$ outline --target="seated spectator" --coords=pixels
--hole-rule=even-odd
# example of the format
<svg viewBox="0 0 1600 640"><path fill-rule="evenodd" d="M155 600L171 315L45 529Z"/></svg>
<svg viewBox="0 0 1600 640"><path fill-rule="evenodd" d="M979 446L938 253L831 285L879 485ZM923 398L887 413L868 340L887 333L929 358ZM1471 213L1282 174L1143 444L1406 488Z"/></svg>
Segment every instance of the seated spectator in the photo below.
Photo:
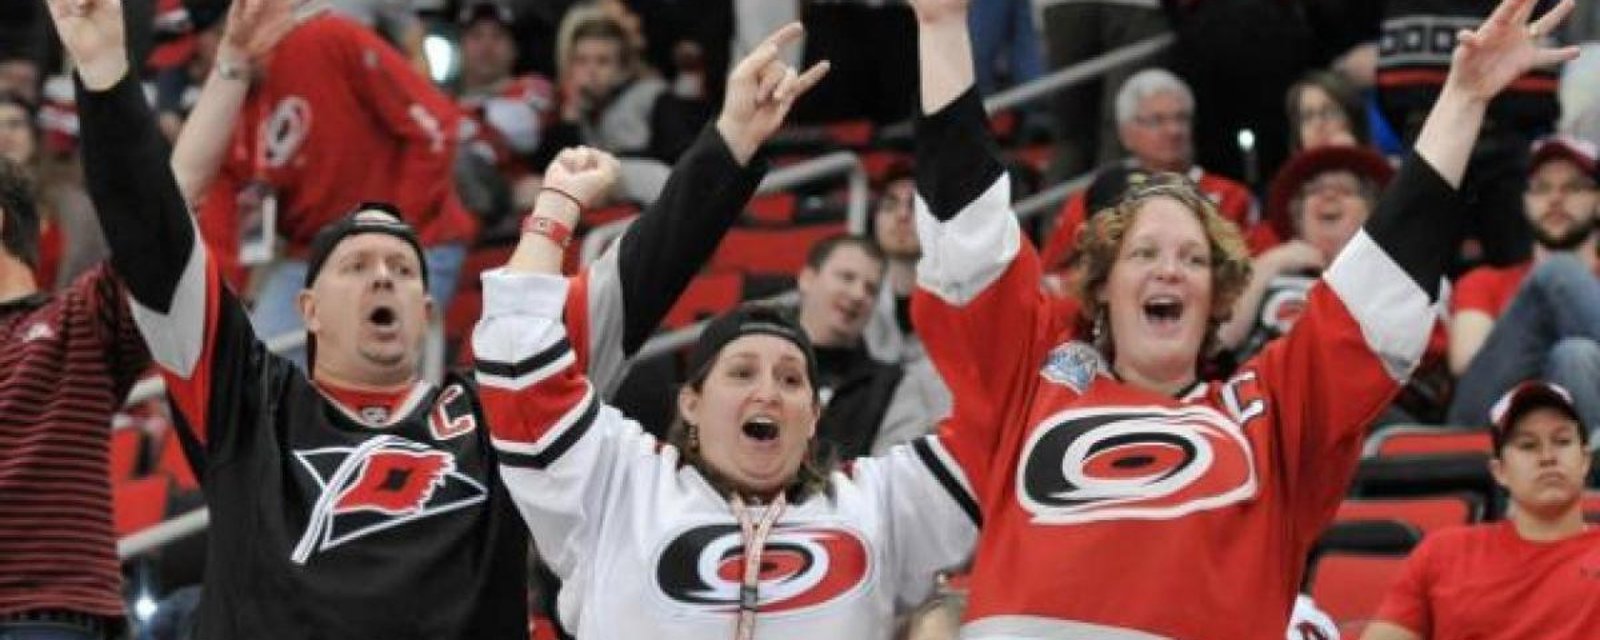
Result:
<svg viewBox="0 0 1600 640"><path fill-rule="evenodd" d="M559 89L559 122L544 140L537 162L561 148L575 144L591 146L621 156L642 156L671 163L691 142L708 115L702 102L681 100L671 93L666 82L649 72L642 63L640 51L624 26L600 7L579 6L564 18L558 41Z"/></svg>
<svg viewBox="0 0 1600 640"><path fill-rule="evenodd" d="M815 347L818 363L817 391L823 410L817 425L817 437L834 445L842 460L863 456L924 434L933 427L933 418L914 394L917 390L911 385L904 384L905 370L899 363L882 363L871 356L863 336L877 300L887 263L883 251L869 239L843 234L822 240L812 247L797 280L800 298L795 319Z"/></svg>
<svg viewBox="0 0 1600 640"><path fill-rule="evenodd" d="M35 105L19 94L0 92L0 156L19 166L31 182L40 220L39 256L35 264L35 275L42 289L53 290L65 287L101 262L108 252L95 220L93 207L77 178L76 154L59 159L43 148Z"/></svg>
<svg viewBox="0 0 1600 640"><path fill-rule="evenodd" d="M1537 241L1532 260L1502 268L1480 267L1461 277L1452 301L1449 364L1460 377L1447 419L1456 424L1484 424L1489 417L1489 402L1522 380L1538 376L1573 391L1576 408L1586 424L1600 426L1600 281L1596 279L1596 219L1600 196L1596 181L1600 174L1600 156L1594 144L1565 136L1542 139L1535 147L1524 204Z"/></svg>
<svg viewBox="0 0 1600 640"><path fill-rule="evenodd" d="M1276 176L1270 188L1268 219L1288 221L1289 240L1254 257L1250 282L1235 304L1231 319L1218 330L1219 345L1235 354L1235 361L1245 361L1269 341L1285 334L1304 309L1307 293L1323 270L1364 225L1394 172L1386 160L1372 151L1357 147L1325 147L1299 152Z"/></svg>
<svg viewBox="0 0 1600 640"><path fill-rule="evenodd" d="M1531 380L1518 386L1495 403L1492 432L1493 450L1489 466L1495 481L1509 492L1512 505L1505 521L1444 530L1428 535L1412 554L1362 639L1395 640L1490 638L1556 640L1593 638L1600 627L1600 530L1585 525L1581 508L1584 480L1590 470L1589 435L1567 390L1553 384Z"/></svg>
<svg viewBox="0 0 1600 640"><path fill-rule="evenodd" d="M1193 163L1192 130L1195 102L1188 86L1173 73L1161 69L1147 69L1129 78L1119 91L1115 102L1119 139L1131 155L1121 165L1151 173L1170 172L1183 174L1214 202L1223 216L1240 227L1252 252L1259 253L1277 242L1269 229L1259 226L1258 204L1246 186L1220 175L1208 173ZM1041 259L1047 270L1064 264L1087 217L1086 194L1079 193L1068 200L1058 216L1056 229L1045 244Z"/></svg>
<svg viewBox="0 0 1600 640"><path fill-rule="evenodd" d="M18 94L28 101L35 102L39 101L42 84L42 76L38 61L20 52L0 53L0 91L11 92Z"/></svg>
<svg viewBox="0 0 1600 640"><path fill-rule="evenodd" d="M1290 151L1296 153L1302 150L1326 146L1368 146L1371 138L1365 108L1356 89L1337 73L1320 70L1308 74L1291 86L1287 94L1286 108L1290 125L1289 131Z"/></svg>
<svg viewBox="0 0 1600 640"><path fill-rule="evenodd" d="M910 298L915 288L916 262L921 258L921 245L916 233L914 215L915 182L910 163L890 167L869 226L869 234L883 252L887 266L878 298L864 332L864 341L873 358L883 362L898 363L904 368L901 395L906 401L922 408L922 415L936 417L946 416L952 402L949 390L937 374L911 322ZM874 446L874 454L929 427L905 423L906 435L883 434Z"/></svg>
<svg viewBox="0 0 1600 640"><path fill-rule="evenodd" d="M533 175L531 159L548 127L554 120L555 90L549 79L537 74L513 75L517 52L512 30L512 16L507 8L490 0L477 0L465 6L460 15L461 37L461 68L455 95L466 119L463 135L464 152L458 160L457 177L464 194L463 201L489 225L514 210L524 210L534 202L539 182ZM506 193L506 197L487 202L465 195L474 183L487 193Z"/></svg>

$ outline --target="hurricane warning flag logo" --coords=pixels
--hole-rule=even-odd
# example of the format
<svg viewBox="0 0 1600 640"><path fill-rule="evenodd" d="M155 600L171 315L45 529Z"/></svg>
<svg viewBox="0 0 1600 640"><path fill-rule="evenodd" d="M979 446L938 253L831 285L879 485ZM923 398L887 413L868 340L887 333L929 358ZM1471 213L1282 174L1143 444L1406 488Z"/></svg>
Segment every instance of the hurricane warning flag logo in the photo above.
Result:
<svg viewBox="0 0 1600 640"><path fill-rule="evenodd" d="M354 447L332 447L294 452L295 457L322 490L292 558L297 564L304 564L314 553L329 550L371 534L421 519L483 503L487 495L486 488L478 481L458 471L454 455L397 436L380 435Z"/></svg>
<svg viewBox="0 0 1600 640"><path fill-rule="evenodd" d="M774 529L763 550L759 574L758 609L764 614L801 611L854 595L865 587L873 569L870 555L859 533L829 525L781 524ZM745 562L744 545L739 527L730 523L693 527L673 537L658 553L656 584L660 592L673 603L715 613L737 612Z"/></svg>
<svg viewBox="0 0 1600 640"><path fill-rule="evenodd" d="M1178 408L1149 407L1066 410L1047 419L1032 434L1024 450L1017 478L1019 500L1039 524L1070 524L1123 519L1168 519L1245 501L1255 496L1257 486L1251 447L1237 425L1210 407L1193 406Z"/></svg>

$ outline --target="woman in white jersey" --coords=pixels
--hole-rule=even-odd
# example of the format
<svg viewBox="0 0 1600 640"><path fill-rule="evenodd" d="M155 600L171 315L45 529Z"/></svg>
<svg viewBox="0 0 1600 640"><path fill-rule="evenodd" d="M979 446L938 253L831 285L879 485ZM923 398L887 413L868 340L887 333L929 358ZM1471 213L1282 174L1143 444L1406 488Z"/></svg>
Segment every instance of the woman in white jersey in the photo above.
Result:
<svg viewBox="0 0 1600 640"><path fill-rule="evenodd" d="M679 396L679 423L671 443L659 443L631 420L600 402L566 329L562 310L570 289L583 285L559 276L561 248L574 217L535 210L509 265L484 275L484 315L474 334L478 380L505 479L541 554L564 584L557 598L557 621L579 638L889 638L898 616L932 594L937 572L962 563L976 535L976 512L960 474L950 474L945 445L931 437L842 468L818 453L814 436L821 405L814 384L817 360L803 331L783 314L760 306L741 307L717 319L704 331L691 359L692 377ZM775 60L783 32L740 65L730 78L729 126L763 122L775 128L794 98L821 77L817 70L798 75ZM584 189L607 182L616 162L598 151L564 151L549 171Z"/></svg>

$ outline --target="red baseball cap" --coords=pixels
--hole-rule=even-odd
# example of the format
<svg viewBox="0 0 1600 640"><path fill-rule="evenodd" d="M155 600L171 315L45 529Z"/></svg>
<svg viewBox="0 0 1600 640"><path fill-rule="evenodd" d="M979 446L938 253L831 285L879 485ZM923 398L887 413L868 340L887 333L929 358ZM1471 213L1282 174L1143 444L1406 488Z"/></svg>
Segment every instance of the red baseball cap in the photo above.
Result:
<svg viewBox="0 0 1600 640"><path fill-rule="evenodd" d="M1593 142L1565 134L1556 134L1539 139L1533 143L1529 168L1530 174L1547 161L1559 159L1569 161L1587 175L1600 181L1600 148Z"/></svg>

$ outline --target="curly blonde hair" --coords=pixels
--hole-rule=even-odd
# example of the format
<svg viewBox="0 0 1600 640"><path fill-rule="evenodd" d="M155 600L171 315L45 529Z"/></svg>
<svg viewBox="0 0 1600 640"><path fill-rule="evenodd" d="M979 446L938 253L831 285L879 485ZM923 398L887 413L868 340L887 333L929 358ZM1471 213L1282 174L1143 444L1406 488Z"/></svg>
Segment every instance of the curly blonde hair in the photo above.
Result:
<svg viewBox="0 0 1600 640"><path fill-rule="evenodd" d="M1094 337L1096 347L1111 361L1115 358L1109 323L1099 318L1108 311L1097 297L1108 281L1125 237L1146 203L1159 198L1171 199L1193 213L1202 224L1210 248L1212 285L1211 306L1205 339L1198 356L1202 359L1211 355L1218 346L1217 329L1231 318L1233 306L1248 284L1251 274L1250 257L1241 233L1234 223L1221 216L1213 202L1201 192L1194 183L1182 175L1173 173L1157 173L1130 187L1117 204L1093 214L1077 240L1077 259L1084 273L1076 293L1081 303L1081 326L1091 328L1102 322L1104 331Z"/></svg>

